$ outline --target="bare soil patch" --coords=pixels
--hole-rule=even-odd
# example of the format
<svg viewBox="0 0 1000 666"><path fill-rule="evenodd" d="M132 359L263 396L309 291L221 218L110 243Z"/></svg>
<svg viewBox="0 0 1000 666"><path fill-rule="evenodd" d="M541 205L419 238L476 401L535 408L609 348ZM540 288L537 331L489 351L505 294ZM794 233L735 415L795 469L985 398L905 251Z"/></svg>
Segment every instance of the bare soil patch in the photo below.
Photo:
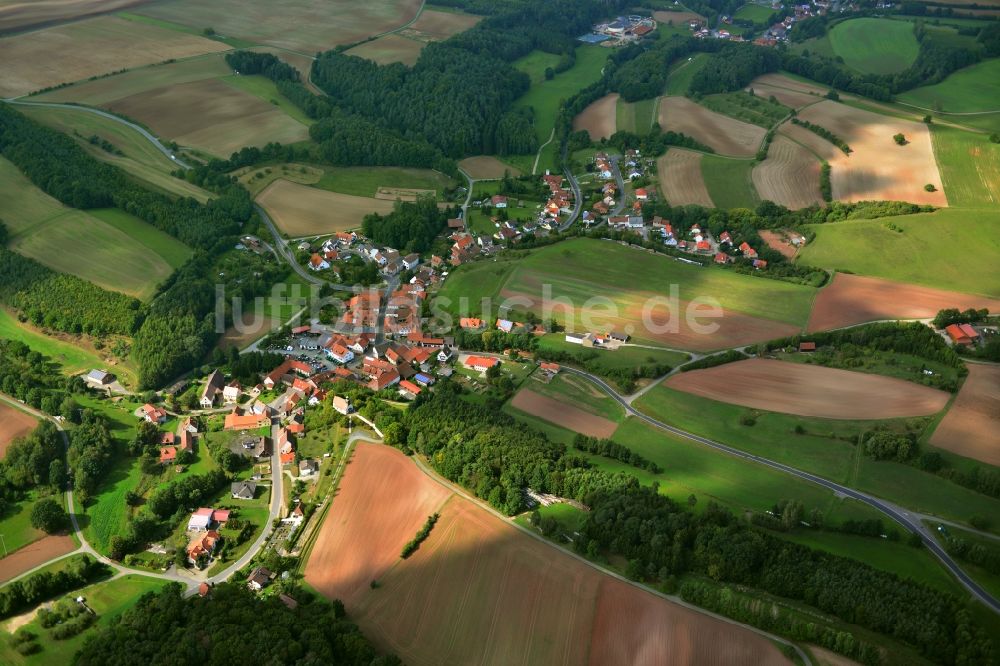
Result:
<svg viewBox="0 0 1000 666"><path fill-rule="evenodd" d="M389 447L361 444L349 466L306 568L306 579L328 597L343 599L352 618L377 645L415 666L444 664L581 665L599 650L603 664L662 663L689 665L720 662L743 665L785 663L770 642L748 631L670 603L616 580L528 535L467 499L453 494L422 473L403 453ZM401 560L398 552L434 509L442 514L429 537L409 559ZM671 652L653 652L664 644ZM371 580L378 580L378 589L370 589Z"/></svg>
<svg viewBox="0 0 1000 666"><path fill-rule="evenodd" d="M820 331L873 321L881 320L933 318L939 310L947 308L987 308L991 311L1000 311L1000 300L984 297L895 282L879 278L840 273L836 273L831 283L818 292L807 327L807 331Z"/></svg>
<svg viewBox="0 0 1000 666"><path fill-rule="evenodd" d="M658 179L667 201L673 206L693 204L709 207L714 206L705 184L701 168L702 154L693 151L677 148L671 148L658 159Z"/></svg>
<svg viewBox="0 0 1000 666"><path fill-rule="evenodd" d="M751 631L710 618L669 603L619 580L607 578L600 583L589 661L590 666L609 664L629 664L633 666L653 666L663 664L744 664L776 665L789 663L774 645Z"/></svg>
<svg viewBox="0 0 1000 666"><path fill-rule="evenodd" d="M760 230L758 233L763 241L772 249L780 253L787 258L792 259L797 253L797 248L790 243L782 233L771 230Z"/></svg>
<svg viewBox="0 0 1000 666"><path fill-rule="evenodd" d="M931 437L930 443L935 446L991 465L1000 466L1000 408L1000 367L969 363L969 374L950 409Z"/></svg>
<svg viewBox="0 0 1000 666"><path fill-rule="evenodd" d="M272 104L218 80L210 79L162 87L107 103L108 109L143 122L157 133L186 146L192 146L221 157L227 157L244 146L262 146L270 142L286 144L308 139L308 128L285 114Z"/></svg>
<svg viewBox="0 0 1000 666"><path fill-rule="evenodd" d="M816 204L822 204L822 195L820 189L820 163L809 150L785 137L779 135L774 137L770 146L767 158L752 169L751 175L754 186L762 199L770 200L793 210Z"/></svg>
<svg viewBox="0 0 1000 666"><path fill-rule="evenodd" d="M498 179L503 177L505 172L509 172L513 176L517 176L522 175L521 171L507 164L492 156L476 156L463 159L457 165L473 179Z"/></svg>
<svg viewBox="0 0 1000 666"><path fill-rule="evenodd" d="M226 351L233 346L242 349L270 332L279 329L282 323L278 318L263 317L258 320L250 315L244 318L244 323L239 329L234 326L228 328L218 341L217 347Z"/></svg>
<svg viewBox="0 0 1000 666"><path fill-rule="evenodd" d="M743 157L749 157L755 155L766 133L764 128L746 123L712 111L684 97L669 96L661 99L659 107L659 123L664 130L681 132L711 147L720 154Z"/></svg>
<svg viewBox="0 0 1000 666"><path fill-rule="evenodd" d="M26 436L38 425L36 419L28 414L17 409L4 402L0 402L0 459L4 458L8 447L15 439Z"/></svg>
<svg viewBox="0 0 1000 666"><path fill-rule="evenodd" d="M592 141L598 141L602 138L608 138L615 133L617 126L617 117L616 113L619 94L613 93L596 100L573 119L573 131L586 130Z"/></svg>
<svg viewBox="0 0 1000 666"><path fill-rule="evenodd" d="M814 645L809 645L809 650L816 659L818 666L860 666L859 663L848 658L821 647Z"/></svg>
<svg viewBox="0 0 1000 666"><path fill-rule="evenodd" d="M383 445L359 442L343 478L307 563L305 577L308 583L330 598L339 598L353 611L370 590L370 581L379 579L399 560L402 548L450 495L449 491L426 476L402 452Z"/></svg>
<svg viewBox="0 0 1000 666"><path fill-rule="evenodd" d="M18 96L56 85L82 80L94 76L174 59L227 50L229 46L220 42L110 16L103 16L20 35L0 40L0 61L4 64L0 72L0 97Z"/></svg>
<svg viewBox="0 0 1000 666"><path fill-rule="evenodd" d="M40 25L84 17L94 14L109 12L140 4L149 0L3 0L0 4L0 33L5 33Z"/></svg>
<svg viewBox="0 0 1000 666"><path fill-rule="evenodd" d="M710 399L757 409L821 418L866 420L931 415L943 409L950 397L946 392L899 379L820 366L765 359L750 359L706 369L677 374L665 382L672 388Z"/></svg>
<svg viewBox="0 0 1000 666"><path fill-rule="evenodd" d="M798 115L802 119L820 125L843 139L853 151L849 156L837 149L830 158L832 192L835 199L847 201L876 200L896 200L939 206L948 206L933 150L929 129L924 124L881 115L831 101L824 101L805 109ZM904 134L908 143L903 146L896 145L892 137L898 133ZM936 192L928 192L923 188L927 184L935 185Z"/></svg>
<svg viewBox="0 0 1000 666"><path fill-rule="evenodd" d="M77 546L71 536L61 535L48 535L17 550L0 560L0 583L10 580L52 559L76 550Z"/></svg>
<svg viewBox="0 0 1000 666"><path fill-rule="evenodd" d="M266 209L280 229L293 237L337 232L359 227L364 216L374 212L385 214L392 211L394 203L390 201L331 192L295 183L279 178L261 192L256 201Z"/></svg>
<svg viewBox="0 0 1000 666"><path fill-rule="evenodd" d="M521 389L510 402L512 406L524 412L578 433L597 438L610 438L617 428L617 424L610 420L596 415L553 398L538 393L529 389Z"/></svg>

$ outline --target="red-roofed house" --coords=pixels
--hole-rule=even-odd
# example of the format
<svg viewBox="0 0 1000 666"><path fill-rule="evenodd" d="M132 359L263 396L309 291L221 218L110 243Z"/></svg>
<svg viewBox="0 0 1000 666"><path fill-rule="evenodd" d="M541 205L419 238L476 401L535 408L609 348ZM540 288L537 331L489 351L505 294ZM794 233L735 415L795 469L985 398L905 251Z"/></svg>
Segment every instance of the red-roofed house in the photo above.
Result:
<svg viewBox="0 0 1000 666"><path fill-rule="evenodd" d="M225 416L224 427L225 430L251 430L271 425L271 419L269 415L265 414L256 414L250 413L243 415L239 415L235 410Z"/></svg>
<svg viewBox="0 0 1000 666"><path fill-rule="evenodd" d="M209 529L204 535L200 535L194 538L187 547L188 562L195 565L200 557L211 556L221 538L218 532Z"/></svg>
<svg viewBox="0 0 1000 666"><path fill-rule="evenodd" d="M644 188L639 188L635 190L635 195L638 200L643 201L648 200L648 191Z"/></svg>
<svg viewBox="0 0 1000 666"><path fill-rule="evenodd" d="M160 464L170 464L176 461L177 454L177 450L175 446L165 446L160 448L160 455L159 460Z"/></svg>
<svg viewBox="0 0 1000 666"><path fill-rule="evenodd" d="M462 363L467 369L476 370L483 372L493 367L497 366L500 362L498 359L472 355L468 355Z"/></svg>
<svg viewBox="0 0 1000 666"><path fill-rule="evenodd" d="M944 329L954 344L968 346L972 345L979 339L980 335L973 327L968 324L951 324Z"/></svg>
<svg viewBox="0 0 1000 666"><path fill-rule="evenodd" d="M506 208L508 203L506 196L500 194L492 196L491 201L492 206L496 208Z"/></svg>
<svg viewBox="0 0 1000 666"><path fill-rule="evenodd" d="M719 237L719 244L727 244L732 245L732 239L728 231L723 231Z"/></svg>
<svg viewBox="0 0 1000 666"><path fill-rule="evenodd" d="M420 394L421 390L418 386L408 380L403 380L398 384L401 390L414 396L414 397Z"/></svg>
<svg viewBox="0 0 1000 666"><path fill-rule="evenodd" d="M723 252L717 252L714 258L714 262L718 264L726 264L731 261L731 257Z"/></svg>
<svg viewBox="0 0 1000 666"><path fill-rule="evenodd" d="M155 407L147 402L142 408L143 415L145 420L152 423L164 423L167 419L167 414L165 410Z"/></svg>
<svg viewBox="0 0 1000 666"><path fill-rule="evenodd" d="M757 253L748 243L744 241L739 247L739 249L744 256L748 258L757 258Z"/></svg>

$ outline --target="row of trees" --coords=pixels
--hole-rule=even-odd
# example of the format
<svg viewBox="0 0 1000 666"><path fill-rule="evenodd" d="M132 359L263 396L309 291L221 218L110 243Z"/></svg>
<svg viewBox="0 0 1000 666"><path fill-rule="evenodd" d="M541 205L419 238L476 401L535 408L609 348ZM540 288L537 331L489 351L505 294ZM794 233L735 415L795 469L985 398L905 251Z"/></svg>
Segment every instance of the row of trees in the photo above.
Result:
<svg viewBox="0 0 1000 666"><path fill-rule="evenodd" d="M71 558L66 566L57 572L40 572L6 585L0 591L0 618L7 618L48 598L80 587L107 574L109 570L107 566L96 561L88 555L76 555Z"/></svg>
<svg viewBox="0 0 1000 666"><path fill-rule="evenodd" d="M573 444L575 449L598 455L623 462L639 469L645 470L655 474L661 473L663 468L623 445L607 438L590 437L582 434L578 434L574 437Z"/></svg>

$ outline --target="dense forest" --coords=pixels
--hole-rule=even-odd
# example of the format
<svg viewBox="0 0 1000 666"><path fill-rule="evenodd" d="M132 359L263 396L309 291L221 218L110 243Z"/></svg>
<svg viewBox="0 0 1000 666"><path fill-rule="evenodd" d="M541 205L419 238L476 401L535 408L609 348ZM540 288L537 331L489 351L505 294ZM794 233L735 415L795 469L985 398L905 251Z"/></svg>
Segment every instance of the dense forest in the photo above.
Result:
<svg viewBox="0 0 1000 666"><path fill-rule="evenodd" d="M440 209L433 196L422 196L415 202L396 202L392 212L383 215L372 213L365 216L362 222L362 233L368 238L380 245L398 248L403 255L413 252L426 252L431 246L434 240L445 228L448 219L457 215L458 211L454 209Z"/></svg>
<svg viewBox="0 0 1000 666"><path fill-rule="evenodd" d="M394 656L379 655L354 624L349 621L340 602L326 603L304 590L295 593L297 608L288 608L277 596L257 597L241 583L215 585L207 598L195 597L184 598L181 584L171 583L155 594L146 594L117 621L101 628L84 646L73 662L78 666L116 664L120 666L159 666L201 663L224 664L283 664L287 665L334 664L341 666L393 666L401 663Z"/></svg>
<svg viewBox="0 0 1000 666"><path fill-rule="evenodd" d="M522 489L527 488L580 500L590 507L575 547L589 556L613 555L628 560L627 573L634 578L652 583L674 580L683 575L696 575L721 583L745 586L808 604L824 612L911 645L927 658L944 664L991 663L995 649L987 632L975 622L959 599L941 591L868 566L856 560L839 557L779 539L742 521L728 511L714 505L697 515L660 494L657 487L641 487L633 476L622 473L612 474L592 467L586 460L509 417L490 404L474 404L463 399L462 389L446 382L430 397L420 396L406 416L406 448L423 454L442 475L464 486L499 509L511 514L524 510ZM823 640L830 647L868 663L878 663L877 652Z"/></svg>

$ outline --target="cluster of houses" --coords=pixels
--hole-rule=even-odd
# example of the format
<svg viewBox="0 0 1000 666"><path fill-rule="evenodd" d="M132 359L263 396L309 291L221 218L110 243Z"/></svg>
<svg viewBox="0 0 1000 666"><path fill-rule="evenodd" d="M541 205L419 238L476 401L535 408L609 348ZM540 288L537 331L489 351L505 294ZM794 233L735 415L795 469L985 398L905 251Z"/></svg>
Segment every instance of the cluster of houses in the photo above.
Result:
<svg viewBox="0 0 1000 666"><path fill-rule="evenodd" d="M792 7L793 13L782 20L770 26L765 32L754 39L754 44L762 46L775 46L780 43L786 43L789 39L789 35L795 23L814 16L826 15L830 3L826 0L816 0L816 2L796 5ZM783 9L781 3L774 3L771 8L777 10Z"/></svg>
<svg viewBox="0 0 1000 666"><path fill-rule="evenodd" d="M309 269L315 271L331 271L339 277L341 273L338 263L354 257L359 258L367 263L373 262L379 266L379 272L386 277L394 276L404 271L416 269L420 262L420 256L414 252L403 257L399 251L392 248L377 248L365 238L355 232L338 232L324 241L320 248L314 252L311 242L304 241L298 245L298 250L312 252L308 264Z"/></svg>
<svg viewBox="0 0 1000 666"><path fill-rule="evenodd" d="M572 344L578 344L587 348L597 348L613 350L626 343L631 338L628 334L617 330L613 330L607 333L602 333L590 331L581 333L569 332L565 334L565 341Z"/></svg>
<svg viewBox="0 0 1000 666"><path fill-rule="evenodd" d="M585 43L600 44L607 46L617 46L634 42L650 35L656 30L657 24L654 18L638 15L630 15L628 16L620 16L611 21L595 24L592 28L592 32L577 38Z"/></svg>

